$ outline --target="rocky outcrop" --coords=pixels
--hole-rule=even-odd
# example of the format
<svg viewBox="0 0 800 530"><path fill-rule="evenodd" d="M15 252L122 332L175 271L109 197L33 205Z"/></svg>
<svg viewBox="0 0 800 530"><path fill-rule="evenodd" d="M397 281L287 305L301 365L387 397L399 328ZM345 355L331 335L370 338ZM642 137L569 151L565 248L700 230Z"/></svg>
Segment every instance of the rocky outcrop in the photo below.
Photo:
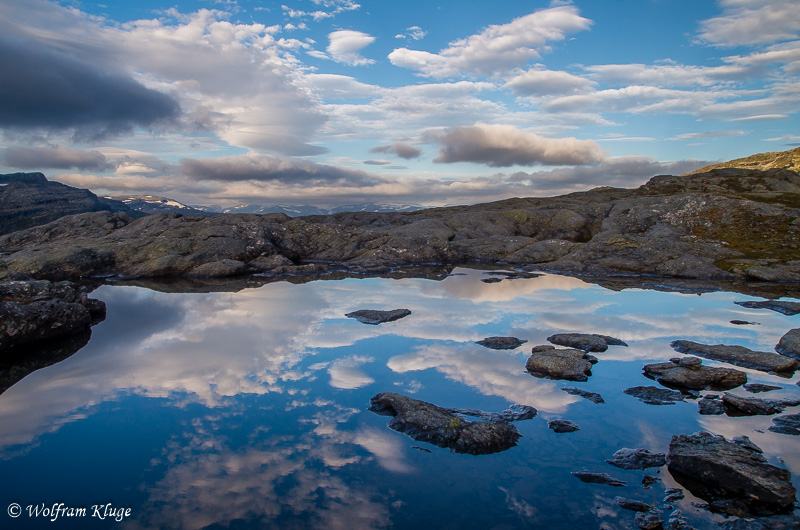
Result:
<svg viewBox="0 0 800 530"><path fill-rule="evenodd" d="M52 283L45 280L39 281L20 281L0 282L0 352L15 347L68 336L87 330L93 324L105 319L105 304L99 300L91 299L85 293L68 282Z"/></svg>
<svg viewBox="0 0 800 530"><path fill-rule="evenodd" d="M379 414L393 417L388 425L391 429L405 434L416 440L430 443L456 452L476 455L496 453L514 447L521 436L516 428L508 423L478 422L470 422L436 405L394 393L386 392L374 396L370 401L369 410Z"/></svg>
<svg viewBox="0 0 800 530"><path fill-rule="evenodd" d="M654 379L663 385L675 388L698 390L708 389L725 390L737 387L747 382L747 376L744 372L734 369L703 366L701 360L695 357L685 357L683 358L674 358L666 363L657 363L645 365L643 369L645 375Z"/></svg>
<svg viewBox="0 0 800 530"><path fill-rule="evenodd" d="M42 173L15 173L0 175L0 235L48 223L68 215L101 211L133 213L124 203L100 198L89 190L71 187L57 182L48 181Z"/></svg>
<svg viewBox="0 0 800 530"><path fill-rule="evenodd" d="M565 387L561 390L568 393L568 394L575 395L582 397L596 404L603 404L606 402L599 393L596 393L579 389L575 387Z"/></svg>
<svg viewBox="0 0 800 530"><path fill-rule="evenodd" d="M670 344L676 351L699 356L705 358L724 362L738 366L768 372L773 372L786 375L790 375L800 368L800 362L776 353L754 351L739 345L710 345L684 340L676 340Z"/></svg>
<svg viewBox="0 0 800 530"><path fill-rule="evenodd" d="M800 303L796 302L769 300L764 301L739 301L733 302L736 304L746 308L757 309L768 309L789 316L797 315L800 311Z"/></svg>
<svg viewBox="0 0 800 530"><path fill-rule="evenodd" d="M796 360L800 361L800 329L792 329L782 336L779 342L775 347L775 351L782 355L790 357Z"/></svg>
<svg viewBox="0 0 800 530"><path fill-rule="evenodd" d="M685 400L681 392L650 386L638 386L622 390L626 394L635 397L644 403L652 405L672 405L679 401Z"/></svg>
<svg viewBox="0 0 800 530"><path fill-rule="evenodd" d="M769 427L769 431L777 433L797 436L800 435L800 413L795 414L790 414L774 417L772 421L772 425Z"/></svg>
<svg viewBox="0 0 800 530"><path fill-rule="evenodd" d="M725 407L719 395L706 395L697 401L699 415L721 415L725 413Z"/></svg>
<svg viewBox="0 0 800 530"><path fill-rule="evenodd" d="M645 469L653 467L662 467L666 462L664 453L653 453L646 449L640 448L633 449L629 448L623 448L614 453L611 459L607 459L606 462L617 467L630 470L633 469Z"/></svg>
<svg viewBox="0 0 800 530"><path fill-rule="evenodd" d="M396 309L392 310L360 310L346 314L345 316L349 318L353 318L364 324L376 325L401 319L411 314L411 311L407 309Z"/></svg>
<svg viewBox="0 0 800 530"><path fill-rule="evenodd" d="M650 511L651 505L638 500L630 499L617 496L614 500L617 505L622 508L628 510L640 512L645 512Z"/></svg>
<svg viewBox="0 0 800 530"><path fill-rule="evenodd" d="M615 478L605 473L599 473L584 471L577 472L571 472L572 475L578 477L582 482L609 485L615 487L621 487L626 485L626 482Z"/></svg>
<svg viewBox="0 0 800 530"><path fill-rule="evenodd" d="M21 272L50 280L114 274L126 278L170 276L215 276L256 273L285 275L309 273L305 265L312 264L312 274L331 269L381 273L396 267L436 263L493 262L573 274L610 275L650 275L689 278L777 281L800 280L800 221L796 202L798 174L787 170L773 169L762 172L751 170L726 170L688 177L659 176L637 189L602 188L558 197L511 199L485 204L396 213L357 212L291 218L282 214L227 214L211 217L171 214L154 215L135 220L121 214L91 213L65 217L51 223L0 237L0 275Z"/></svg>
<svg viewBox="0 0 800 530"><path fill-rule="evenodd" d="M800 399L785 399L777 400L741 397L734 394L725 393L722 398L722 402L728 415L742 416L765 415L770 415L777 414L784 411L788 407L800 405Z"/></svg>
<svg viewBox="0 0 800 530"><path fill-rule="evenodd" d="M563 419L554 419L548 421L548 427L556 433L566 433L575 431L580 430L580 427L572 421Z"/></svg>
<svg viewBox="0 0 800 530"><path fill-rule="evenodd" d="M789 513L793 510L796 491L792 485L789 471L769 464L758 448L751 445L742 445L730 442L723 437L702 431L691 435L674 436L670 444L668 458L668 469L677 481L696 496L708 501L711 509L735 515L766 515Z"/></svg>
<svg viewBox="0 0 800 530"><path fill-rule="evenodd" d="M478 344L487 348L499 350L514 349L527 342L527 340L521 340L515 337L505 337L496 336L492 337L488 337L476 342Z"/></svg>
<svg viewBox="0 0 800 530"><path fill-rule="evenodd" d="M537 409L527 405L516 404L501 412L490 412L474 409L447 408L443 409L450 413L459 415L476 417L484 421L495 423L505 423L526 420L534 418L538 413Z"/></svg>
<svg viewBox="0 0 800 530"><path fill-rule="evenodd" d="M555 344L585 351L598 352L602 352L606 351L609 345L629 346L619 339L605 335L593 334L571 333L562 333L553 335L547 338L548 341Z"/></svg>
<svg viewBox="0 0 800 530"><path fill-rule="evenodd" d="M582 350L572 349L556 349L551 346L541 346L532 348L532 354L526 362L526 370L534 376L555 379L561 379L573 381L586 381L591 374L591 366L597 360Z"/></svg>
<svg viewBox="0 0 800 530"><path fill-rule="evenodd" d="M746 384L742 387L746 390L752 393L760 393L773 391L782 389L778 386L758 383L753 383L749 384Z"/></svg>

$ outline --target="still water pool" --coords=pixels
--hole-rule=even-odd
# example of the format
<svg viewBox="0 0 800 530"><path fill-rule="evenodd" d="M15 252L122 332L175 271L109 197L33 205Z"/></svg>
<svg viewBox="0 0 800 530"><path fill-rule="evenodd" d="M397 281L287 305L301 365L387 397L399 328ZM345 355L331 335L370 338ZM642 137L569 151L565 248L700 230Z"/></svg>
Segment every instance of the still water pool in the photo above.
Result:
<svg viewBox="0 0 800 530"><path fill-rule="evenodd" d="M478 270L461 269L442 279L350 279L299 284L278 282L233 293L165 293L138 287L107 285L92 294L107 303L108 319L94 327L89 344L64 361L33 372L0 395L0 502L19 505L21 516L0 515L1 528L635 528L634 514L615 505L617 495L662 507L665 488L680 487L665 468L629 471L604 463L623 446L666 452L672 435L707 430L730 438L744 434L760 446L771 463L791 470L795 487L800 488L800 439L767 431L771 417L700 416L693 399L668 406L647 405L621 391L629 386L658 385L642 375L642 365L676 356L668 344L675 339L734 344L768 352L800 318L736 306L733 301L753 298L728 292L693 294L636 289L613 291L573 278L554 275L510 280ZM443 406L499 412L516 403L538 408L538 417L514 423L523 436L516 447L491 455L456 454L386 428L390 418L368 411L371 396L392 391ZM587 383L532 378L524 369L531 348L558 332L598 333L618 337L630 344L600 353ZM344 316L353 310L409 308L411 316L373 327ZM693 505L702 502L689 494L674 504L695 528L712 528L723 519ZM800 397L796 381L746 369L750 381L778 385L781 389L758 397ZM584 470L607 473L628 483L622 487L583 483L569 472ZM490 336L514 336L529 342L513 350L490 350L474 342ZM580 431L558 434L549 429L546 420L559 418L578 423ZM598 404L560 390L570 385L601 394L607 403ZM641 487L646 473L660 478L650 489ZM69 517L52 505L88 511ZM734 319L759 323L743 326L729 323ZM733 393L753 397L741 387Z"/></svg>

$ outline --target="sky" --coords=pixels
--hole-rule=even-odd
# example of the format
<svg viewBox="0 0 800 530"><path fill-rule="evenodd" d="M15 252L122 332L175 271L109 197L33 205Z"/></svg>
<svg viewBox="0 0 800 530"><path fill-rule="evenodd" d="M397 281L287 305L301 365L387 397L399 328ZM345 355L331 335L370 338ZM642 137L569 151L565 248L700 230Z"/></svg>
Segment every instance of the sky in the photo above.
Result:
<svg viewBox="0 0 800 530"><path fill-rule="evenodd" d="M682 174L710 163L800 146L800 3L796 0L736 0L504 1L500 2L352 0L191 0L89 1L1 0L0 5L0 172L41 171L50 179L105 195L162 195L191 205L306 204L327 207L364 202L425 205L468 204L519 196L549 196L601 186L634 187L656 174Z"/></svg>

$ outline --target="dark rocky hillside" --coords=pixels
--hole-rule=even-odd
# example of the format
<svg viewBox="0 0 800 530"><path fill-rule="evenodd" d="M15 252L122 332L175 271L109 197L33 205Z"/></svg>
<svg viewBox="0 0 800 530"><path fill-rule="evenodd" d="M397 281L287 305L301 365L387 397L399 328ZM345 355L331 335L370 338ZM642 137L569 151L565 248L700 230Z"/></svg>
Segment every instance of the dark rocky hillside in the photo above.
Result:
<svg viewBox="0 0 800 530"><path fill-rule="evenodd" d="M48 181L42 173L16 173L0 175L0 235L50 222L65 216L81 213L103 211L132 213L126 205L120 202L100 198L89 190L71 187L57 182Z"/></svg>

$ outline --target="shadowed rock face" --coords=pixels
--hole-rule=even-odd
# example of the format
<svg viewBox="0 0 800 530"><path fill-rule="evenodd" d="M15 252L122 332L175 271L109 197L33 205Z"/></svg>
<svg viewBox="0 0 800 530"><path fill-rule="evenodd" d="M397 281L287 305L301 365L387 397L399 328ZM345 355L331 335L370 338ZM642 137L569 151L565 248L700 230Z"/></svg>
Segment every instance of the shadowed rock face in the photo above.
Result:
<svg viewBox="0 0 800 530"><path fill-rule="evenodd" d="M477 455L495 453L506 450L516 445L521 435L515 427L507 423L469 422L438 406L394 393L388 392L376 395L370 401L370 410L381 415L394 416L388 425L392 429L405 434L416 440L430 443L456 452Z"/></svg>
<svg viewBox="0 0 800 530"><path fill-rule="evenodd" d="M752 442L739 444L727 441L724 437L703 431L690 435L674 436L670 444L668 459L668 469L675 479L695 495L709 502L712 510L738 515L766 515L789 513L793 510L796 492L791 483L791 475L787 470L771 465Z"/></svg>
<svg viewBox="0 0 800 530"><path fill-rule="evenodd" d="M510 199L488 204L433 209L407 213L373 213L359 212L291 218L282 214L228 214L212 217L156 215L134 220L123 214L103 212L68 216L53 222L0 237L4 266L0 266L0 275L23 271L38 278L61 279L115 274L126 278L170 276L226 276L255 272L275 275L307 273L309 263L319 270L344 269L365 272L386 272L395 267L436 263L499 262L566 273L600 275L619 274L714 279L756 279L769 282L800 279L800 224L793 221L800 216L800 176L793 172L775 169L766 171L736 170L685 177L656 177L638 189L603 188L558 197ZM710 179L716 179L712 188L703 185Z"/></svg>

